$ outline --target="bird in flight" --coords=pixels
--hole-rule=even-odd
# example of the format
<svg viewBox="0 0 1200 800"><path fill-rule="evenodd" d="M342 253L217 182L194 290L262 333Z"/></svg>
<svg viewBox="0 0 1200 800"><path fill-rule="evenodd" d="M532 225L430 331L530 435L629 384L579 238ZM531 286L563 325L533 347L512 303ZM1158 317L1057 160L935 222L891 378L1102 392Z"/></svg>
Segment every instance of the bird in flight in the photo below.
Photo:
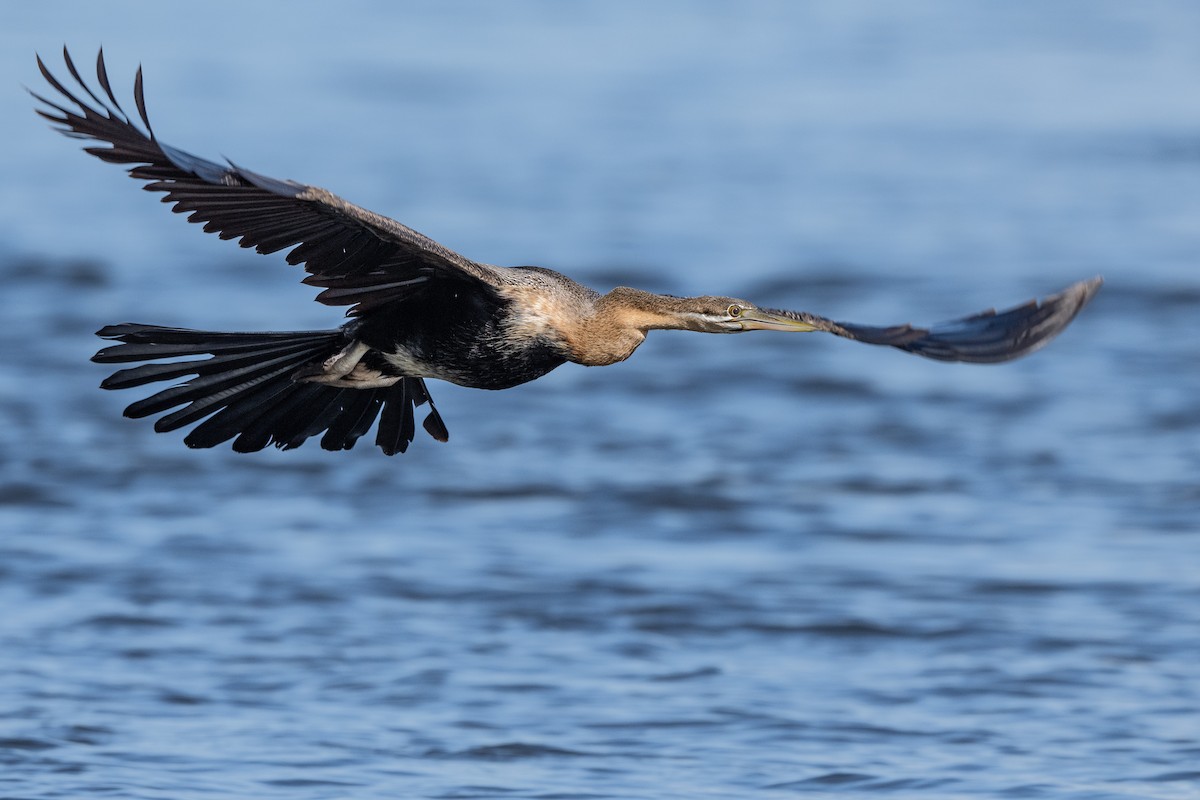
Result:
<svg viewBox="0 0 1200 800"><path fill-rule="evenodd" d="M129 166L129 174L204 229L264 255L289 248L287 263L305 265L304 283L321 288L317 301L347 307L348 322L337 329L293 332L212 332L136 323L106 326L97 335L115 342L92 357L100 364L147 362L115 372L100 385L109 390L192 377L127 406L124 416L138 418L159 414L154 430L171 431L199 422L183 439L189 447L206 448L231 440L234 451L253 452L270 445L290 450L316 435L327 450L349 449L377 423L375 442L387 456L405 451L416 435L415 410L428 405L422 425L435 440L446 441L449 435L427 389L427 378L483 389L506 389L538 378L567 362L599 367L628 359L652 329L734 334L750 330L821 331L868 344L887 345L935 360L986 363L1009 361L1039 348L1064 329L1101 286L1101 278L1079 282L1054 295L1000 312L988 311L926 328L903 325L880 327L833 321L810 313L766 308L730 296L676 297L623 287L601 294L549 268L501 267L472 261L396 221L353 204L321 188L262 175L228 162L221 165L169 146L154 135L145 106L141 67L136 74L133 95L141 125L123 111L110 85L101 49L95 64L100 95L83 78L64 47L65 66L76 86L68 88L37 58L40 72L58 95L52 100L32 92L43 105L36 111L68 136L99 143L83 149L103 161Z"/></svg>

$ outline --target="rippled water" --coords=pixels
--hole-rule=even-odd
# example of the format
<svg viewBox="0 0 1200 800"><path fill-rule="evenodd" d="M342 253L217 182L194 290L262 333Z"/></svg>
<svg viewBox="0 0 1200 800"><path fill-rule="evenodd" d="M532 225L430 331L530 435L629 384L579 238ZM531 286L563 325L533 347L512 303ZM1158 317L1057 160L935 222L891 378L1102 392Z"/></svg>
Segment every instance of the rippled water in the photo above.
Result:
<svg viewBox="0 0 1200 800"><path fill-rule="evenodd" d="M0 264L0 797L579 798L794 796L811 792L902 797L1187 798L1200 797L1200 104L1195 103L1200 15L1192 4L873 4L503 5L297 4L286 19L228 2L155 10L122 1L94 7L6 9ZM1047 292L1099 272L1109 285L1062 339L1032 358L999 368L952 367L823 337L654 335L629 363L595 371L567 366L535 384L496 394L433 386L453 439L390 460L364 445L349 453L192 451L119 413L130 397L99 392L93 329L125 319L220 328L307 328L336 322L280 260L249 256L190 227L36 121L16 83L37 84L32 51L52 54L64 39L82 53L102 41L122 87L140 58L159 135L180 146L333 188L485 261L553 265L601 289L622 282L675 293L720 292L865 322L930 321Z"/></svg>

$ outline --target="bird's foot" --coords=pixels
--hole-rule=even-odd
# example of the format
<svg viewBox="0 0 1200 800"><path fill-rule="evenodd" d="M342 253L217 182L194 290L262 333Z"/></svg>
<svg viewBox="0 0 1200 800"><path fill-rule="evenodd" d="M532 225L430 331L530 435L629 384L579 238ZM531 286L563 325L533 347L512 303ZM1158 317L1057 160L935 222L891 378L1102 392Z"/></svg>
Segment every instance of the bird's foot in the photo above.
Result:
<svg viewBox="0 0 1200 800"><path fill-rule="evenodd" d="M356 339L351 342L340 351L327 359L321 365L321 375L334 379L340 378L351 373L370 349L367 345Z"/></svg>
<svg viewBox="0 0 1200 800"><path fill-rule="evenodd" d="M344 377L333 379L326 378L306 379L309 381L340 388L364 389L387 388L402 380L402 376L386 376L375 370L365 368L360 366Z"/></svg>
<svg viewBox="0 0 1200 800"><path fill-rule="evenodd" d="M384 388L395 384L401 378L392 376L387 376L361 363L362 359L371 348L358 340L354 340L341 350L319 364L315 362L300 369L293 376L293 380L314 383L342 388L368 389L373 388Z"/></svg>
<svg viewBox="0 0 1200 800"><path fill-rule="evenodd" d="M341 350L320 363L313 362L302 367L293 374L293 380L298 381L326 383L342 378L353 371L370 348L358 340L354 340Z"/></svg>

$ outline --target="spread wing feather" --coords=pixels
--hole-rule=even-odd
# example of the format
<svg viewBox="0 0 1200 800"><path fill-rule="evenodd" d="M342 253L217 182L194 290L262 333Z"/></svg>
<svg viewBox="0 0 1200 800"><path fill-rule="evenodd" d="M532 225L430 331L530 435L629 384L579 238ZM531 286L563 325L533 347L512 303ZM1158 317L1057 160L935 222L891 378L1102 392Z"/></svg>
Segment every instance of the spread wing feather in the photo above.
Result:
<svg viewBox="0 0 1200 800"><path fill-rule="evenodd" d="M218 164L160 142L151 128L144 98L142 71L139 66L134 83L134 97L141 127L123 111L110 85L101 49L95 69L102 96L84 81L65 47L63 55L67 70L79 89L68 88L37 58L42 75L59 96L54 100L32 93L44 106L37 111L67 136L103 143L83 148L105 162L128 165L131 176L145 182L145 190L165 193L164 201L210 232L265 254L291 248L286 261L306 266L306 284L324 288L317 299L325 304L351 306L347 314L355 315L407 296L423 284L439 280L464 281L487 285L494 282L497 268L474 262L400 223L353 204L321 188L265 176L231 163Z"/></svg>

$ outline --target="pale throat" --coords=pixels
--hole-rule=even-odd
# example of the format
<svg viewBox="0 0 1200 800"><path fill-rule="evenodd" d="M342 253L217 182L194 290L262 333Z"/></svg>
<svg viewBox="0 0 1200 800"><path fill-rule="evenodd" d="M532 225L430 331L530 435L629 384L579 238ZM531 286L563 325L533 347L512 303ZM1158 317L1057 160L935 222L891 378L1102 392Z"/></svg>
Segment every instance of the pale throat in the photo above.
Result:
<svg viewBox="0 0 1200 800"><path fill-rule="evenodd" d="M663 308L675 300L639 290L619 288L605 295L586 299L549 292L527 293L506 325L514 341L528 341L538 339L555 343L570 361L587 366L604 366L626 360L644 340L647 332L654 329L676 329L690 327L673 308Z"/></svg>
<svg viewBox="0 0 1200 800"><path fill-rule="evenodd" d="M618 289L598 299L589 315L579 319L569 330L564 330L564 339L573 353L571 360L587 366L605 366L625 360L642 344L648 331L658 329L682 329L690 326L672 310L659 308L658 296L636 290Z"/></svg>

